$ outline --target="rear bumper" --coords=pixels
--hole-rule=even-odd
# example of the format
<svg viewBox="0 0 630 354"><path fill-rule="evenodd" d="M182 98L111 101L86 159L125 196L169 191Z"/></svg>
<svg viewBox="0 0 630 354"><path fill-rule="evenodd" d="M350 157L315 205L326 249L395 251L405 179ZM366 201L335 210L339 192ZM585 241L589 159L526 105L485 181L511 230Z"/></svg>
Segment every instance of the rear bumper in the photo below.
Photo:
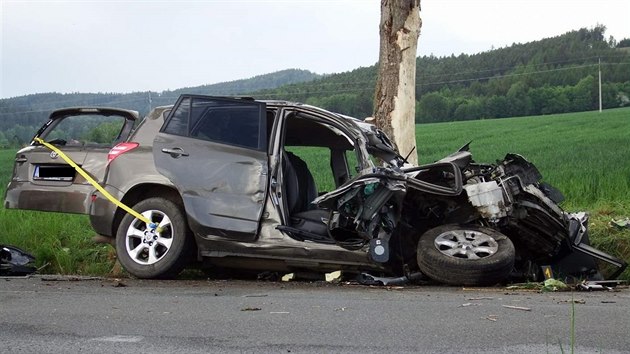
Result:
<svg viewBox="0 0 630 354"><path fill-rule="evenodd" d="M95 188L90 185L73 184L57 187L46 185L39 185L29 182L11 181L7 187L5 196L4 207L8 209L19 209L69 213L84 214L88 214L90 209L91 200L90 196Z"/></svg>

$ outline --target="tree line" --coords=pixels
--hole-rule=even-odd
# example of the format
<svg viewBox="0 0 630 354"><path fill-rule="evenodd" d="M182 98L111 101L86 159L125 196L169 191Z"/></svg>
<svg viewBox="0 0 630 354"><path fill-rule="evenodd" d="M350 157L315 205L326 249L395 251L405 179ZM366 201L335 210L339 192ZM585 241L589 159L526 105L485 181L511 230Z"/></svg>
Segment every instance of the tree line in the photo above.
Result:
<svg viewBox="0 0 630 354"><path fill-rule="evenodd" d="M630 105L630 39L625 38L617 42L613 37L605 37L606 26L600 25L590 29L584 28L553 37L522 44L518 43L472 55L464 54L441 57L430 55L417 58L416 97L416 122L421 123L521 116L595 110L599 104L599 72L601 68L603 109ZM61 107L80 106L107 106L138 110L143 116L151 107L173 104L180 94L189 93L226 96L231 95L247 95L262 99L278 99L302 102L360 118L372 116L374 91L377 74L377 64L338 74L319 75L303 70L293 69L258 76L251 79L159 92L110 93L38 94L0 100L0 146L19 145L29 141L36 130L45 122L50 111Z"/></svg>
<svg viewBox="0 0 630 354"><path fill-rule="evenodd" d="M472 55L463 54L445 57L425 56L417 58L416 104L416 123L508 117L584 111L597 109L599 104L598 85L600 67L602 78L602 108L612 108L630 104L630 38L617 42L613 37L605 38L605 25L589 29L584 28L555 37L522 44L517 44ZM376 65L326 77L306 83L297 84L259 92L256 96L297 100L356 117L366 117L372 114Z"/></svg>

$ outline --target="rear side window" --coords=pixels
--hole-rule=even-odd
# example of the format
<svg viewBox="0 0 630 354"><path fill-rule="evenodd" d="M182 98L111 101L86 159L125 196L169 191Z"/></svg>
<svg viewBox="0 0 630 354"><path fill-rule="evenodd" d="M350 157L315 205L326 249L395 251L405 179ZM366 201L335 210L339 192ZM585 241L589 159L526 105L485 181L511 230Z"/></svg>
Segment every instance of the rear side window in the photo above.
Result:
<svg viewBox="0 0 630 354"><path fill-rule="evenodd" d="M262 150L266 148L266 124L265 105L259 102L230 99L202 97L181 97L162 132L243 147Z"/></svg>
<svg viewBox="0 0 630 354"><path fill-rule="evenodd" d="M176 109L174 109L173 113L163 131L170 134L185 136L188 134L188 124L190 108L190 98L182 99Z"/></svg>

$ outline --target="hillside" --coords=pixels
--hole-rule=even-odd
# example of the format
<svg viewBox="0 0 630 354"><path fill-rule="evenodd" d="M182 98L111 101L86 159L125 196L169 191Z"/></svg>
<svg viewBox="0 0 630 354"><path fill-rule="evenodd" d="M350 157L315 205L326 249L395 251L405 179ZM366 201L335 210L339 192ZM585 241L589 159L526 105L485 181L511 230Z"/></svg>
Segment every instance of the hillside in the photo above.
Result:
<svg viewBox="0 0 630 354"><path fill-rule="evenodd" d="M0 99L0 147L12 144L19 144L31 138L33 134L46 120L51 111L58 108L74 106L109 106L137 110L143 115L147 113L150 107L173 104L180 94L187 93L228 96L245 94L259 90L275 88L284 85L309 81L321 76L306 70L294 69L288 69L272 73L256 76L252 78L201 86L183 88L171 91L155 92L136 92L124 94L118 93L73 93L69 94L51 93L45 93L29 95L6 99Z"/></svg>

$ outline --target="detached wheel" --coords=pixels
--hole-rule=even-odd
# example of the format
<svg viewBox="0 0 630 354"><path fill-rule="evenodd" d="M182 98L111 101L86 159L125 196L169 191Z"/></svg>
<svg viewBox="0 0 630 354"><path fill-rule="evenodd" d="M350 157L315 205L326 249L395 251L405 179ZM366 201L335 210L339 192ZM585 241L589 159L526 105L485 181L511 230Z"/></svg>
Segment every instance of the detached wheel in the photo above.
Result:
<svg viewBox="0 0 630 354"><path fill-rule="evenodd" d="M171 201L163 198L149 198L138 203L132 208L159 226L159 231L152 231L146 223L129 214L124 216L118 229L116 239L116 250L119 261L129 273L138 278L148 279L153 278L174 278L181 272L188 262L193 242L189 234L187 223L180 207Z"/></svg>
<svg viewBox="0 0 630 354"><path fill-rule="evenodd" d="M417 259L420 270L434 280L451 285L490 285L498 283L506 279L514 267L515 250L512 242L508 237L492 229L475 225L444 225L430 230L423 234L419 239L417 251Z"/></svg>

